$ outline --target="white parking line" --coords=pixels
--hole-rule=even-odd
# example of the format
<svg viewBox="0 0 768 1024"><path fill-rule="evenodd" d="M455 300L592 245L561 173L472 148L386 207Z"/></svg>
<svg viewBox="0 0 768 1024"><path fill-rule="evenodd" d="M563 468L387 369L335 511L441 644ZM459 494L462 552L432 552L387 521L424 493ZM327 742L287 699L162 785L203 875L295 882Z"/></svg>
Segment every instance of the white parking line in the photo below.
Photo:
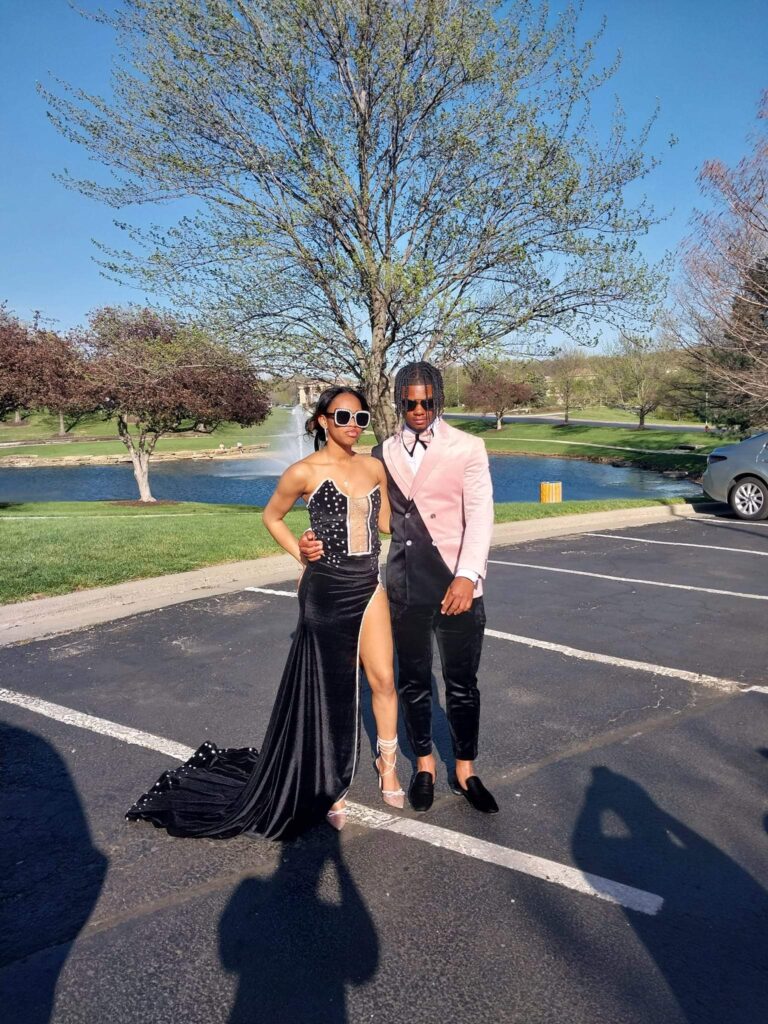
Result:
<svg viewBox="0 0 768 1024"><path fill-rule="evenodd" d="M736 518L725 520L720 517L712 516L697 515L681 520L690 523L699 523L705 525L711 525L722 528L732 528L736 526L753 527L768 527L768 521L753 521L737 519ZM750 531L745 529L737 532L749 535Z"/></svg>
<svg viewBox="0 0 768 1024"><path fill-rule="evenodd" d="M532 569L540 571L560 573L627 583L690 591L730 597L768 601L768 595L760 595L709 588L624 577L536 564L496 560L489 560L489 564L493 564Z"/></svg>
<svg viewBox="0 0 768 1024"><path fill-rule="evenodd" d="M545 650L574 658L662 676L681 679L686 682L709 687L728 692L735 692L744 689L744 684L737 681L671 667L587 651L572 647L486 628L485 635L534 648Z"/></svg>
<svg viewBox="0 0 768 1024"><path fill-rule="evenodd" d="M253 586L242 588L246 591L271 595L276 596L280 596L292 598L297 598L297 593L295 592L278 590Z"/></svg>
<svg viewBox="0 0 768 1024"><path fill-rule="evenodd" d="M486 636L530 647L544 650L577 659L615 666L621 668L674 678L698 685L706 686L726 692L754 690L759 692L768 691L768 687L748 687L737 681L671 667L587 651L569 646L487 628L484 632ZM297 593L256 587L247 587L248 591L284 597L295 598Z"/></svg>
<svg viewBox="0 0 768 1024"><path fill-rule="evenodd" d="M427 844L519 872L622 907L650 915L657 914L665 902L660 896L558 863L468 836L454 831L410 819L397 817L362 805L349 802L350 818L365 826L402 835ZM0 688L0 700L66 724L108 736L127 743L149 748L183 761L192 756L194 750L181 744L27 695Z"/></svg>
<svg viewBox="0 0 768 1024"><path fill-rule="evenodd" d="M744 549L706 544L700 544L681 542L674 542L644 538L617 533L595 533L583 534L586 536L618 540L630 541L640 543L668 546L678 546L708 550L714 550L768 557L768 551L759 551L751 549Z"/></svg>
<svg viewBox="0 0 768 1024"><path fill-rule="evenodd" d="M63 723L111 737L127 743L158 751L181 761L187 760L194 753L193 749L156 735L120 725L100 718L31 696L0 688L0 700L22 707L28 710Z"/></svg>

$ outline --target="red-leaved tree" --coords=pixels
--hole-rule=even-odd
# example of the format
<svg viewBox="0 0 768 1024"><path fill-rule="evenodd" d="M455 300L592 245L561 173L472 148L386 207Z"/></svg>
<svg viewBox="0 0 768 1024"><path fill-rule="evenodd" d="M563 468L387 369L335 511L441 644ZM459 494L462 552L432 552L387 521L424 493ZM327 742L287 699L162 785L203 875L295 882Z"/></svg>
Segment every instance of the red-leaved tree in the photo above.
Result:
<svg viewBox="0 0 768 1024"><path fill-rule="evenodd" d="M465 392L465 404L471 408L493 412L496 419L496 429L501 431L504 414L509 410L533 404L537 397L535 387L530 383L520 379L511 364L485 362L470 368L470 383Z"/></svg>
<svg viewBox="0 0 768 1024"><path fill-rule="evenodd" d="M89 374L87 362L73 337L63 337L50 330L38 330L35 339L35 407L44 407L58 416L60 437L64 435L76 425L83 417L96 411L101 405L101 392Z"/></svg>
<svg viewBox="0 0 768 1024"><path fill-rule="evenodd" d="M201 330L181 323L170 315L147 309L104 307L90 317L90 328L83 342L88 354L88 377L100 392L100 405L117 423L118 433L130 455L142 502L154 502L149 485L149 462L160 436L186 430L198 422L213 426L225 420L247 426L263 421L270 411L266 389L250 361L211 339Z"/></svg>
<svg viewBox="0 0 768 1024"><path fill-rule="evenodd" d="M18 420L20 411L35 404L35 357L34 334L30 327L22 322L2 304L0 308L0 420L14 412Z"/></svg>

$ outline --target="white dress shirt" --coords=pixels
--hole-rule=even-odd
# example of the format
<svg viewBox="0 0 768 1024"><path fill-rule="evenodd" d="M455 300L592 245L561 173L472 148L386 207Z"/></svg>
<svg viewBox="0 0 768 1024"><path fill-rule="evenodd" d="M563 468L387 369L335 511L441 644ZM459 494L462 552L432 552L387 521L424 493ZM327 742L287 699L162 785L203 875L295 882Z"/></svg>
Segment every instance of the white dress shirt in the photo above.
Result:
<svg viewBox="0 0 768 1024"><path fill-rule="evenodd" d="M423 461L427 448L416 440L418 434L404 423L402 431L402 442L405 449L407 458L404 460L412 476L415 477ZM454 575L468 578L475 586L479 579L479 575L471 569L466 569L459 566ZM441 427L441 419L437 416L431 425L434 438L438 435Z"/></svg>

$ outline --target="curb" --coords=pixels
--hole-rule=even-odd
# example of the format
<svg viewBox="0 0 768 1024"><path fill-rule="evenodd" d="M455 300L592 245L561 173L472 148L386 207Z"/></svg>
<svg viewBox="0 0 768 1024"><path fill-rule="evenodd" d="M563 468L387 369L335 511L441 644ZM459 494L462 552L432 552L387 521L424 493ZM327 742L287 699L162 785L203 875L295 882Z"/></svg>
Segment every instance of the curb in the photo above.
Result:
<svg viewBox="0 0 768 1024"><path fill-rule="evenodd" d="M181 573L139 580L62 595L0 606L0 647L28 642L191 601L241 591L247 586L265 586L298 577L297 562L289 555L276 555L253 560L217 565ZM554 537L576 535L600 529L615 529L691 517L722 506L701 503L696 506L674 505L568 515L549 519L497 524L493 530L492 547L521 544Z"/></svg>

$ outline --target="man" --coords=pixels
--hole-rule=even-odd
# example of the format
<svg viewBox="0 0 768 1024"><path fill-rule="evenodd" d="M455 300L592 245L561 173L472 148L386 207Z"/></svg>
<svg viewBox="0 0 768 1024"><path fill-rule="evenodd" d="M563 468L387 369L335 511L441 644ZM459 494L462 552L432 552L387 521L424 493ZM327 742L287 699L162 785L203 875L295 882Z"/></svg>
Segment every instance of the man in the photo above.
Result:
<svg viewBox="0 0 768 1024"><path fill-rule="evenodd" d="M446 706L457 770L450 787L464 796L479 812L497 813L497 803L475 774L473 762L477 754L480 701L477 679L485 622L482 591L493 522L492 485L484 442L450 426L440 417L444 406L442 377L435 367L422 362L409 364L398 372L395 382L395 400L401 422L399 430L371 453L385 464L392 515L392 540L388 557L386 582L399 669L398 690L411 746L418 760L409 791L409 801L416 811L426 811L433 805L436 763L432 747L432 635L436 635L446 690ZM306 534L299 544L303 555L316 558L319 544Z"/></svg>

